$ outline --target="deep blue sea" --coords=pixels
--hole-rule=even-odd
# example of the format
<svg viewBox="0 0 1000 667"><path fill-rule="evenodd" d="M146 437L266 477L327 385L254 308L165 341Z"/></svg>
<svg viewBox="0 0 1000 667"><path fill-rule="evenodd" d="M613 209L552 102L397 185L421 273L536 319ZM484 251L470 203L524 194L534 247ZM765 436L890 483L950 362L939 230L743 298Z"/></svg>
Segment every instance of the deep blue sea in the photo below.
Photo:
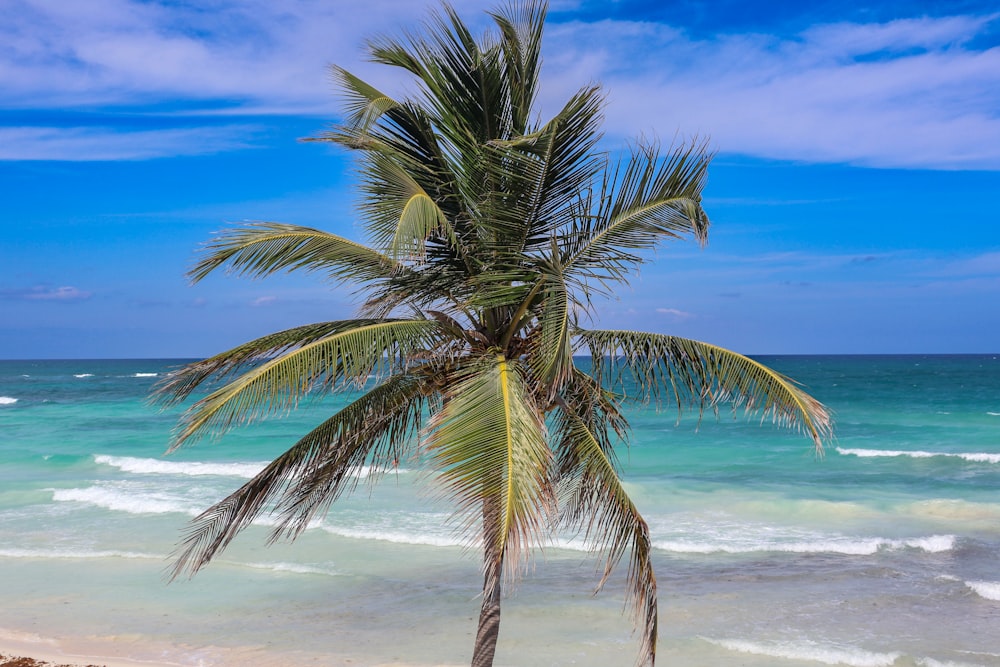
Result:
<svg viewBox="0 0 1000 667"><path fill-rule="evenodd" d="M81 652L184 665L468 665L482 584L476 550L467 549L419 463L402 461L398 472L343 499L292 544L266 545L267 525L253 526L194 579L165 583L169 555L191 517L243 483L345 399L337 396L313 402L283 419L269 420L164 456L179 409L162 411L146 402L150 389L177 360L0 361L0 640L52 641ZM761 356L761 360L800 382L835 413L836 438L818 458L808 439L739 412L704 418L636 405L627 413L634 435L621 456L627 487L652 530L660 599L659 665L812 667L817 665L959 667L1000 665L1000 356ZM526 667L632 665L639 647L624 609L621 575L594 596L600 562L577 537L561 534L538 555L504 604L497 664Z"/></svg>

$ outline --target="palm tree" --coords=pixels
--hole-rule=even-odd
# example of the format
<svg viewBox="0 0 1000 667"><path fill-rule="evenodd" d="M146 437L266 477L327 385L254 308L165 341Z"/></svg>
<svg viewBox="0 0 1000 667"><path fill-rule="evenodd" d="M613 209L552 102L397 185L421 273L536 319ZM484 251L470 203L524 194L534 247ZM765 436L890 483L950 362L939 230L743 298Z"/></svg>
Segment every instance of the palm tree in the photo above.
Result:
<svg viewBox="0 0 1000 667"><path fill-rule="evenodd" d="M749 358L710 344L661 334L583 328L597 315L592 299L625 284L661 240L692 238L704 244L709 224L700 200L711 155L697 142L662 151L655 142L638 140L621 160L598 150L603 99L599 86L583 86L548 122L539 121L535 109L545 4L534 0L490 13L496 30L477 41L450 6L433 16L422 34L368 42L372 61L408 71L419 88L411 98L395 99L341 68L332 68L345 98L345 120L316 140L335 143L358 154L367 246L321 230L269 222L247 224L217 235L189 274L195 283L220 267L253 278L297 269L356 286L361 304L356 319L312 323L271 334L175 371L158 387L158 399L171 405L214 382L183 414L173 446L293 407L307 394L363 386L371 388L308 433L237 491L196 517L178 550L173 575L194 574L264 511L279 517L270 539L293 538L343 493L354 489L359 469L369 465L373 481L406 457L420 457L454 502L458 523L484 556L482 607L472 666L493 664L503 587L555 528L578 530L606 557L600 587L623 557L628 557L628 595L641 633L640 664L654 664L657 632L657 593L648 527L621 483L614 448L628 433L623 401L665 401L703 411L730 402L804 431L820 449L831 428L827 411L790 380ZM590 373L579 368L574 353L591 356Z"/></svg>

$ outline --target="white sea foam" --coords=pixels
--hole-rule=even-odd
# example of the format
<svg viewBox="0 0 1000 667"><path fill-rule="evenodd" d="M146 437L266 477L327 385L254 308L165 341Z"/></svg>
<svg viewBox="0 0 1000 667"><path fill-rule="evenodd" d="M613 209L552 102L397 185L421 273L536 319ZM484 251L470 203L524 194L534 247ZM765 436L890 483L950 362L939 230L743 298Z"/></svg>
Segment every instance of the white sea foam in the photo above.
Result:
<svg viewBox="0 0 1000 667"><path fill-rule="evenodd" d="M949 535L937 535L925 537L906 539L892 539L880 537L864 538L834 537L809 541L784 542L762 539L747 541L715 542L688 540L659 540L653 542L653 547L667 552L699 554L718 553L728 553L733 554L767 552L806 553L827 553L862 556L871 555L883 550L890 551L906 549L917 549L932 553L949 551L954 548L955 536Z"/></svg>
<svg viewBox="0 0 1000 667"><path fill-rule="evenodd" d="M79 378L84 378L93 377L93 374L89 373L84 373L80 374L74 374L74 377Z"/></svg>
<svg viewBox="0 0 1000 667"><path fill-rule="evenodd" d="M364 530L323 525L321 529L332 534L355 539L364 539L384 541L393 543L441 547L464 546L462 538L442 535L434 535L427 533L411 533L387 530Z"/></svg>
<svg viewBox="0 0 1000 667"><path fill-rule="evenodd" d="M12 405L17 403L18 399L16 398L5 396L0 396L0 405Z"/></svg>
<svg viewBox="0 0 1000 667"><path fill-rule="evenodd" d="M153 372L138 372L131 376L134 377L139 378L150 377L157 377L159 373Z"/></svg>
<svg viewBox="0 0 1000 667"><path fill-rule="evenodd" d="M574 551L590 552L595 549L594 545L581 537L580 536L566 538L562 537L554 537L550 539L548 544L553 548Z"/></svg>
<svg viewBox="0 0 1000 667"><path fill-rule="evenodd" d="M299 574L318 574L328 576L342 576L337 572L330 569L296 563L279 562L275 563L253 562L249 563L237 563L241 566L258 569Z"/></svg>
<svg viewBox="0 0 1000 667"><path fill-rule="evenodd" d="M249 479L257 475L268 465L268 461L252 462L192 462L170 461L159 459L131 457L121 457L106 455L94 455L95 463L115 467L125 472L137 474L180 475L193 476L228 476ZM365 479L372 474L372 468L367 465L354 472L354 478ZM397 469L392 474L400 474L410 472L405 469Z"/></svg>
<svg viewBox="0 0 1000 667"><path fill-rule="evenodd" d="M988 600L1000 601L1000 582L980 581L968 581L964 584L979 596Z"/></svg>
<svg viewBox="0 0 1000 667"><path fill-rule="evenodd" d="M266 467L267 462L220 463L212 462L190 462L168 461L157 459L129 457L120 457L104 455L95 455L94 459L96 463L115 467L125 472L140 474L154 474L200 476L210 475L217 476L230 476L250 479Z"/></svg>
<svg viewBox="0 0 1000 667"><path fill-rule="evenodd" d="M900 457L923 458L942 457L957 458L972 462L1000 463L1000 453L954 453L918 451L884 450L860 449L843 448L837 447L836 451L841 454L865 458L872 457Z"/></svg>
<svg viewBox="0 0 1000 667"><path fill-rule="evenodd" d="M199 506L195 507L190 501L185 502L175 497L149 491L141 492L131 491L112 485L99 485L83 488L57 489L53 490L53 501L76 502L114 511L119 511L131 514L149 514L182 513L194 516L200 513Z"/></svg>
<svg viewBox="0 0 1000 667"><path fill-rule="evenodd" d="M921 667L982 667L981 664L976 664L963 662L949 661L941 661L931 658L918 658L915 663Z"/></svg>
<svg viewBox="0 0 1000 667"><path fill-rule="evenodd" d="M987 414L991 416L1000 416L1000 412L988 411L987 410Z"/></svg>
<svg viewBox="0 0 1000 667"><path fill-rule="evenodd" d="M744 640L716 639L707 639L707 641L732 651L743 653L795 660L811 661L829 665L846 665L850 667L890 667L903 655L898 652L890 652L886 653L874 652L851 646L826 645L808 641L792 642L753 642Z"/></svg>
<svg viewBox="0 0 1000 667"><path fill-rule="evenodd" d="M149 554L134 552L111 550L113 551L85 551L69 550L65 551L55 550L15 549L0 549L0 558L23 559L97 559L114 558L163 560L163 554Z"/></svg>

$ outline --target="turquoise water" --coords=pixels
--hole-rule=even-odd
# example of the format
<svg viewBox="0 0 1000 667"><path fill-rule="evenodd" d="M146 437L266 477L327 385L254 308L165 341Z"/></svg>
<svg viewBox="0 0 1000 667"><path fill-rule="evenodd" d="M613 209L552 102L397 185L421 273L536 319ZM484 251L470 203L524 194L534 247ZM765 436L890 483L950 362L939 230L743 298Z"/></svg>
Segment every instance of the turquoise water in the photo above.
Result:
<svg viewBox="0 0 1000 667"><path fill-rule="evenodd" d="M191 517L241 484L343 400L328 398L295 413L163 456L178 411L159 411L145 403L150 388L176 360L0 362L0 638L50 638L97 653L191 665L467 664L478 611L479 563L449 522L450 509L436 501L431 480L411 461L372 488L364 482L291 545L265 546L267 525L253 526L210 566L190 581L164 582L169 555ZM1000 666L1000 356L991 356L773 357L761 359L797 379L835 412L837 437L820 460L808 440L741 414L702 419L636 406L628 413L634 436L621 457L629 490L651 526L660 591L660 665ZM497 665L632 665L638 645L623 615L620 576L594 597L598 562L574 536L560 535L540 554L505 603Z"/></svg>

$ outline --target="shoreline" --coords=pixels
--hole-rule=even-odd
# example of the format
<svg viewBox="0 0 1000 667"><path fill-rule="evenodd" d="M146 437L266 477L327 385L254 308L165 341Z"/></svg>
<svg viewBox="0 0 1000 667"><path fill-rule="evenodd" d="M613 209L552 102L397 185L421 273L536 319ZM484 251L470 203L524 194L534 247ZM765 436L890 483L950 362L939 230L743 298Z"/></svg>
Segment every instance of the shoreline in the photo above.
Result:
<svg viewBox="0 0 1000 667"><path fill-rule="evenodd" d="M0 667L13 663L18 667L180 667L182 663L152 660L140 660L114 655L105 650L108 646L85 645L82 641L78 644L70 641L12 632L0 628Z"/></svg>
<svg viewBox="0 0 1000 667"><path fill-rule="evenodd" d="M286 667L290 664L329 667L462 667L451 663L436 663L384 662L364 663L357 658L327 653L296 652L292 653L270 652L254 646L239 648L205 647L198 648L169 644L158 646L155 641L145 638L131 637L120 642L105 639L53 638L14 632L0 627L0 667ZM116 648L149 654L149 658L123 656ZM151 657L158 653L161 657Z"/></svg>

